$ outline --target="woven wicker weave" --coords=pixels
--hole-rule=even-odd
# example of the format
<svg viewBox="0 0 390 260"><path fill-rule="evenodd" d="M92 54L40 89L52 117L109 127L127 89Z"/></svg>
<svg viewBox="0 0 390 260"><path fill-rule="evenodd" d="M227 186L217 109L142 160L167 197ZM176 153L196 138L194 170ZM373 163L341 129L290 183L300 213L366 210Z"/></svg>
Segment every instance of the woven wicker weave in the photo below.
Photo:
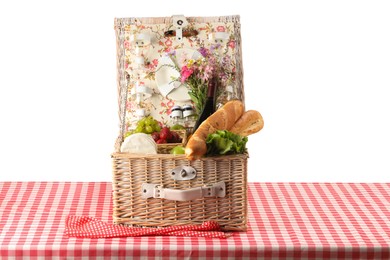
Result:
<svg viewBox="0 0 390 260"><path fill-rule="evenodd" d="M120 153L114 153L113 158L113 188L114 210L113 217L115 223L145 226L165 226L185 224L200 224L206 220L216 220L226 230L246 230L247 197L246 192L247 176L247 155L223 156L205 158L191 162L187 160L182 156L164 155L166 154L143 156ZM155 198L145 200L141 198L141 184L146 183L153 183L176 189L186 189L223 181L226 183L226 198L206 198L190 201L171 201ZM174 181L171 177L172 168L188 164L197 170L197 177L190 181Z"/></svg>
<svg viewBox="0 0 390 260"><path fill-rule="evenodd" d="M247 219L247 154L203 158L193 161L187 161L184 155L159 154L155 155L140 155L120 153L120 146L123 141L123 135L125 131L127 88L124 67L124 29L127 25L139 22L152 24L157 23L171 23L173 18L120 18L115 20L115 25L117 40L118 97L119 115L121 124L119 136L115 145L116 152L112 154L113 166L112 184L113 188L113 223L147 227L154 226L158 227L185 224L199 224L208 220L217 220L224 230L242 231L246 229ZM142 184L149 183L160 185L166 188L184 190L205 186L222 181L226 184L226 197L210 197L186 201L176 201L157 198L142 199ZM244 101L243 75L242 70L240 24L238 16L227 16L225 17L188 17L188 21L199 22L213 22L228 21L234 23L234 27L236 46L236 65L237 91L240 99ZM192 166L196 171L196 178L191 180L179 181L171 179L172 170L179 166Z"/></svg>

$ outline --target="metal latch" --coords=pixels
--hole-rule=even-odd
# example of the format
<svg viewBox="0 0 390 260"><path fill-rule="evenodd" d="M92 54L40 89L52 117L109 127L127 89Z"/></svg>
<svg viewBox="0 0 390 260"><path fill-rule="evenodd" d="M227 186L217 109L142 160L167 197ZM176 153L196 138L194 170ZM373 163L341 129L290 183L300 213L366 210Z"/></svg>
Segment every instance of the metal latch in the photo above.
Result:
<svg viewBox="0 0 390 260"><path fill-rule="evenodd" d="M173 27L175 28L176 32L176 40L181 41L183 40L183 33L182 33L184 26L185 28L188 24L188 22L186 19L184 15L175 15L171 18L173 18Z"/></svg>
<svg viewBox="0 0 390 260"><path fill-rule="evenodd" d="M172 170L171 175L172 179L179 181L180 180L190 180L195 178L196 176L196 171L193 167L189 166L179 166Z"/></svg>

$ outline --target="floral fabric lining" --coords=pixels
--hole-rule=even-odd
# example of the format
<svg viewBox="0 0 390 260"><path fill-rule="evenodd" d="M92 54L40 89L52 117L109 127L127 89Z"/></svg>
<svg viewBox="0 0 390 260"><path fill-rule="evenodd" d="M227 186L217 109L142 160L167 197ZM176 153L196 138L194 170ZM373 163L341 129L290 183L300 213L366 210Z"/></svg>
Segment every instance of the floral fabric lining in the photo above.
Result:
<svg viewBox="0 0 390 260"><path fill-rule="evenodd" d="M197 36L183 37L182 41L176 40L176 37L168 37L163 34L169 30L173 30L172 25L166 24L144 24L139 22L135 24L126 25L124 35L125 60L124 64L127 81L128 89L126 104L126 111L125 126L127 131L135 127L138 118L136 113L136 109L142 107L149 114L162 124L170 126L174 123L170 117L171 109L175 106L194 105L192 101L178 101L162 96L156 83L155 75L159 65L160 58L171 55L174 56L177 50L185 48L201 51L204 49L212 49L215 43L209 38L211 34L218 32L224 32L229 35L228 39L223 43L223 51L220 58L224 60L228 60L232 74L234 74L236 67L236 44L234 22L198 23L191 22L185 29L197 30ZM132 92L136 85L136 79L138 76L140 83L150 88L152 95L137 103ZM138 34L145 34L150 35L151 39L150 45L140 48L137 47L132 40ZM144 59L146 65L140 70L135 59L141 55ZM238 85L233 83L233 87Z"/></svg>

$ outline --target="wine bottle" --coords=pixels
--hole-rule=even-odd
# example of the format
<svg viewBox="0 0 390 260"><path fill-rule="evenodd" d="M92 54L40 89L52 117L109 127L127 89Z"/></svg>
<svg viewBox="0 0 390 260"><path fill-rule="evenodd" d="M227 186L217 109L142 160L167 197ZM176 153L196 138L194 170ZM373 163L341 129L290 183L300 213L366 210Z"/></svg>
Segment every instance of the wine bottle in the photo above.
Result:
<svg viewBox="0 0 390 260"><path fill-rule="evenodd" d="M193 129L193 132L197 131L196 130L201 124L204 121L212 114L215 112L215 93L217 86L217 79L218 78L214 77L209 81L208 85L207 94L207 98L205 104L199 117Z"/></svg>

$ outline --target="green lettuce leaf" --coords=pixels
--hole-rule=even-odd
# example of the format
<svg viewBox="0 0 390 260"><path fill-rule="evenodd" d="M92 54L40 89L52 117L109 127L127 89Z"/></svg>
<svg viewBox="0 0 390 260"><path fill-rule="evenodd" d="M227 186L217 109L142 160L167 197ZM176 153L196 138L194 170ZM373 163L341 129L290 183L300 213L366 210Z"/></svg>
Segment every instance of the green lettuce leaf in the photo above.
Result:
<svg viewBox="0 0 390 260"><path fill-rule="evenodd" d="M233 133L226 130L217 130L215 133L209 134L206 140L207 148L207 155L216 155L237 154L241 154L246 152L246 145L248 138Z"/></svg>

